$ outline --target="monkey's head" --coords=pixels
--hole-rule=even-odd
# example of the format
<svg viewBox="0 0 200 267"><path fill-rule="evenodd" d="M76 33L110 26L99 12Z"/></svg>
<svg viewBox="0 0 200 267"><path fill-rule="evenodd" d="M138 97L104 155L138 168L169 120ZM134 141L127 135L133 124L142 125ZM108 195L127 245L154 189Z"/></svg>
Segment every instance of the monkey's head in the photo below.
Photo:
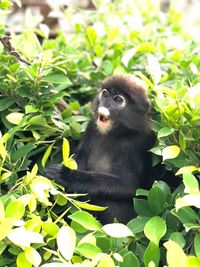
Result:
<svg viewBox="0 0 200 267"><path fill-rule="evenodd" d="M149 129L149 113L150 103L145 90L141 83L138 82L133 78L129 75L116 75L105 79L102 83L101 90L97 95L93 102L93 107L96 123L98 129L102 134L106 134L112 130L117 129L121 130L125 129L133 130L136 132L142 133Z"/></svg>

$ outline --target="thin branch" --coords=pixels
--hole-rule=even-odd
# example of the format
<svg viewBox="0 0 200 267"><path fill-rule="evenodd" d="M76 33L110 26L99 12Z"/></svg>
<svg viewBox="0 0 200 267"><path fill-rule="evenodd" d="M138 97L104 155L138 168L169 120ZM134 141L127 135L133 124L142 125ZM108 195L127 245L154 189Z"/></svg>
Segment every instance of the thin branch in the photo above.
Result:
<svg viewBox="0 0 200 267"><path fill-rule="evenodd" d="M5 36L5 37L0 38L0 40L3 45L5 50L6 50L18 60L28 65L30 65L32 64L28 61L17 52L12 46L10 42L10 38L9 36Z"/></svg>

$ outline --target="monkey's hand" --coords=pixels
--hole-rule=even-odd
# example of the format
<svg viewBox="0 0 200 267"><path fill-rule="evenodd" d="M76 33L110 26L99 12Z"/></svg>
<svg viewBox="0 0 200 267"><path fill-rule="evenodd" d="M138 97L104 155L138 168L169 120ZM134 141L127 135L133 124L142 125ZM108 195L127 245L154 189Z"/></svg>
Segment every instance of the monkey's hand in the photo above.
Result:
<svg viewBox="0 0 200 267"><path fill-rule="evenodd" d="M70 169L62 165L58 164L56 165L54 165L48 168L44 169L44 173L46 177L53 180L57 183L62 185L67 188L71 185L69 184L70 180Z"/></svg>

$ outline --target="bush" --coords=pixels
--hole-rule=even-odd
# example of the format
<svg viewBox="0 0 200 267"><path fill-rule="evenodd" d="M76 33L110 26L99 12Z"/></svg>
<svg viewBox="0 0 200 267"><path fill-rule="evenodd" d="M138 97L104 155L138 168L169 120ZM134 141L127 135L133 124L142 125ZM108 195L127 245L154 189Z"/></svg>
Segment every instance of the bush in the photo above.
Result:
<svg viewBox="0 0 200 267"><path fill-rule="evenodd" d="M149 0L145 0L145 4L138 1L103 1L93 1L97 9L89 11L77 10L76 15L79 19L74 21L74 33L66 35L60 32L55 39L49 39L40 31L34 31L43 39L41 43L33 31L27 30L19 35L12 34L10 41L5 35L5 25L0 25L1 42L0 55L0 79L1 83L0 108L0 121L2 137L0 141L1 190L0 205L0 266L53 266L89 266L107 267L118 266L122 267L135 266L200 266L199 208L200 204L199 178L200 164L200 124L199 45L181 25L180 14L171 6L167 13L161 12L158 5ZM64 163L75 169L76 165L69 156L69 145L65 138L69 139L72 149L76 145L90 118L90 109L88 103L103 78L114 73L132 73L142 79L149 89L149 95L152 101L152 127L158 137L155 146L152 150L155 165L160 162L169 170L176 174L175 178L181 185L174 189L162 181L156 181L150 190L137 189L133 207L138 215L125 226L117 222L103 226L90 214L84 210L96 210L100 212L102 208L80 201L77 195L70 195L64 192L62 188L40 175L44 166L62 161L62 151ZM10 7L10 1L5 0L0 3L2 11ZM69 8L67 20L75 11Z"/></svg>

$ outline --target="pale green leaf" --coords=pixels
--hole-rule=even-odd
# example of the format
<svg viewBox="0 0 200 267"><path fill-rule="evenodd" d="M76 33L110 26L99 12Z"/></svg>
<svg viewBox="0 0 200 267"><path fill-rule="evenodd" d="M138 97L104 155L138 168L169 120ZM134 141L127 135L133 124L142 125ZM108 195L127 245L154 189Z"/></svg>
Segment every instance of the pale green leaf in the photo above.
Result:
<svg viewBox="0 0 200 267"><path fill-rule="evenodd" d="M26 230L23 226L11 230L7 236L8 237L10 241L19 246L24 247L30 247L30 244L33 243L43 243L43 239L42 235L36 232Z"/></svg>
<svg viewBox="0 0 200 267"><path fill-rule="evenodd" d="M120 223L114 223L112 224L108 224L103 226L102 229L107 235L118 238L133 236L133 234L131 230L125 225Z"/></svg>
<svg viewBox="0 0 200 267"><path fill-rule="evenodd" d="M98 254L102 252L100 248L99 249L96 245L89 243L83 243L79 245L78 246L75 250L83 256L89 259L91 259L95 258Z"/></svg>
<svg viewBox="0 0 200 267"><path fill-rule="evenodd" d="M195 166L185 166L187 167L183 167L178 170L178 172L176 172L176 175L186 174L187 173L191 173L198 170L199 169Z"/></svg>
<svg viewBox="0 0 200 267"><path fill-rule="evenodd" d="M44 231L48 234L54 237L56 236L59 231L59 228L55 223L51 222L50 222L46 221L48 222L43 222L42 225L43 232Z"/></svg>
<svg viewBox="0 0 200 267"><path fill-rule="evenodd" d="M71 227L67 226L62 226L57 235L57 241L58 249L59 251L66 260L71 260L72 257L75 249L76 243L76 235L74 231Z"/></svg>
<svg viewBox="0 0 200 267"><path fill-rule="evenodd" d="M107 209L107 207L103 207L95 205L94 205L84 202L76 201L76 200L74 201L76 205L82 209L84 209L94 211L103 211Z"/></svg>
<svg viewBox="0 0 200 267"><path fill-rule="evenodd" d="M200 194L189 194L177 199L176 202L176 210L178 210L183 207L189 206L193 206L198 208L199 210L200 206Z"/></svg>
<svg viewBox="0 0 200 267"><path fill-rule="evenodd" d="M173 133L174 131L174 129L169 127L165 127L161 129L160 129L158 133L158 138L165 137Z"/></svg>
<svg viewBox="0 0 200 267"><path fill-rule="evenodd" d="M161 79L161 70L160 65L157 58L154 55L150 54L148 56L148 70L153 80L155 85L159 84L159 83Z"/></svg>
<svg viewBox="0 0 200 267"><path fill-rule="evenodd" d="M179 154L180 153L180 149L179 147L175 145L173 145L165 147L162 151L163 160L172 159L176 158Z"/></svg>
<svg viewBox="0 0 200 267"><path fill-rule="evenodd" d="M28 262L30 262L34 267L38 267L40 264L42 260L40 254L32 247L28 247L30 248L26 248L25 251L25 256Z"/></svg>
<svg viewBox="0 0 200 267"><path fill-rule="evenodd" d="M101 257L101 258L97 266L98 267L115 267L114 261L112 260L111 256L106 254L102 254Z"/></svg>
<svg viewBox="0 0 200 267"><path fill-rule="evenodd" d="M6 116L6 119L11 123L17 125L20 123L23 118L24 114L22 113L17 112L15 113L11 113Z"/></svg>

